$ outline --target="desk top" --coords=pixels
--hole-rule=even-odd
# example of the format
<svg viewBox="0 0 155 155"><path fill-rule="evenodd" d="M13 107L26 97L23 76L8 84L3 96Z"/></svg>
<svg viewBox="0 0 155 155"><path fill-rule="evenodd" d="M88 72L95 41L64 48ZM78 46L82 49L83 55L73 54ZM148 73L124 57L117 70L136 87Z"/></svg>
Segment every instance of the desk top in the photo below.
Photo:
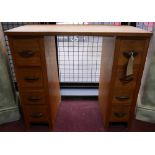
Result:
<svg viewBox="0 0 155 155"><path fill-rule="evenodd" d="M143 30L135 27L129 26L114 26L96 25L24 25L26 26L22 26L5 31L5 34L12 36L33 35L41 36L46 35L91 35L108 36L142 36L147 37L152 35L152 33L148 31Z"/></svg>

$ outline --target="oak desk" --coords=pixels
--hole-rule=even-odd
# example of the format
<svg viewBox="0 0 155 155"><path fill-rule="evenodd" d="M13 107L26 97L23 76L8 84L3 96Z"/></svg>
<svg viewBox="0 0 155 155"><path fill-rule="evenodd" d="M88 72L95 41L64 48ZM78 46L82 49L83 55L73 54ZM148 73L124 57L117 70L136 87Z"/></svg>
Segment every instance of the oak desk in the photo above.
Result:
<svg viewBox="0 0 155 155"><path fill-rule="evenodd" d="M101 112L102 112L104 125L108 126L110 122L125 122L130 123L134 116L134 112L144 66L150 39L152 33L134 27L126 26L112 26L90 25L28 25L11 29L5 32L8 37L13 59L20 97L21 103L26 125L28 128L31 122L43 122L48 123L50 128L53 126L56 118L57 112L61 99L58 74L58 69L56 57L55 36L58 35L83 35L92 36L90 35L104 36L103 39L104 45L102 51L99 90L99 100Z"/></svg>

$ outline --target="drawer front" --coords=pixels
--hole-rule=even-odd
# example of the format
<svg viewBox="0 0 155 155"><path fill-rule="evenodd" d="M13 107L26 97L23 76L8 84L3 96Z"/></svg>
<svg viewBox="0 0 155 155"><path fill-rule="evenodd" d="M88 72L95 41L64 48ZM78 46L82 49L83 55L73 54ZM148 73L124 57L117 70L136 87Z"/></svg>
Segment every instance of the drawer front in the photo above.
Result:
<svg viewBox="0 0 155 155"><path fill-rule="evenodd" d="M17 75L19 86L19 87L26 88L43 88L43 78L42 71L39 69L34 69L28 68L30 69L18 69Z"/></svg>
<svg viewBox="0 0 155 155"><path fill-rule="evenodd" d="M145 40L132 40L126 39L128 40L123 39L120 41L119 56L118 61L118 65L126 65L128 62L129 57L131 52L135 52L134 55L134 64L140 64L142 60L143 55L145 47Z"/></svg>
<svg viewBox="0 0 155 155"><path fill-rule="evenodd" d="M26 119L30 122L47 122L49 119L49 115L47 106L41 106L37 105L39 106L24 106L24 114Z"/></svg>
<svg viewBox="0 0 155 155"><path fill-rule="evenodd" d="M123 89L117 88L116 90L115 88L112 99L112 103L119 103L123 105L127 104L132 103L133 95L133 93L134 95L133 90L128 89L127 91L127 89Z"/></svg>
<svg viewBox="0 0 155 155"><path fill-rule="evenodd" d="M21 95L21 100L23 104L28 105L45 105L46 104L46 100L47 96L46 98L45 93L44 91L29 91L27 92L22 92Z"/></svg>
<svg viewBox="0 0 155 155"><path fill-rule="evenodd" d="M113 122L127 122L129 119L130 111L130 107L128 106L113 106L110 117L110 121Z"/></svg>
<svg viewBox="0 0 155 155"><path fill-rule="evenodd" d="M17 67L18 66L41 66L41 59L40 52L41 52L40 48L39 39L14 39L13 42L14 54Z"/></svg>
<svg viewBox="0 0 155 155"><path fill-rule="evenodd" d="M115 81L114 88L119 88L117 87L125 89L131 88L129 89L134 89L136 85L136 83L138 72L139 66L137 65L136 64L133 68L133 75L127 77L126 74L126 67L119 67L117 68L116 77Z"/></svg>

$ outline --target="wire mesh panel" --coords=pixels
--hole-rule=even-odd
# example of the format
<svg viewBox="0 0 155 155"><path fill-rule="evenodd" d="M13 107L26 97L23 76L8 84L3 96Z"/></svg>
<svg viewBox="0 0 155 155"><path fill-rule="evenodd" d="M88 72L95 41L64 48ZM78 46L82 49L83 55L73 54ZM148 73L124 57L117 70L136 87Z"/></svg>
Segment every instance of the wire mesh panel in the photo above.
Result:
<svg viewBox="0 0 155 155"><path fill-rule="evenodd" d="M89 83L99 83L100 68L102 45L102 37L96 36L57 36L58 55L59 73L60 81L63 83L84 83L82 84ZM119 22L83 22L79 23L56 23L59 24L91 24L96 25L94 24L111 25L121 25L121 23Z"/></svg>
<svg viewBox="0 0 155 155"><path fill-rule="evenodd" d="M100 63L102 47L102 37L96 36L57 36L58 46L58 55L59 71L60 81L63 82L70 82L75 83L73 82L93 83L97 83L99 82L100 68Z"/></svg>

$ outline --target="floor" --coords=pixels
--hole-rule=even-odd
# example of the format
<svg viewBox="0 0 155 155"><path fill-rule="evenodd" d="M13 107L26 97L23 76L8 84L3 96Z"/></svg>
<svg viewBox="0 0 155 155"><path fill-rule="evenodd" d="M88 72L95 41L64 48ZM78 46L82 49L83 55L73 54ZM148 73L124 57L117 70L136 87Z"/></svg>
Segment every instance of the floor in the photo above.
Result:
<svg viewBox="0 0 155 155"><path fill-rule="evenodd" d="M105 131L118 132L133 132L131 131L140 132L151 132L155 131L155 124L148 123L136 120L133 120L131 127L127 128L126 126L122 125L113 125L106 129L103 126L101 115L99 108L98 102L95 100L79 100L75 99L77 100L66 100L62 101L58 114L55 126L53 130L55 132L101 132ZM43 124L37 125L32 125L31 129L29 131L25 128L23 120L21 118L21 120L14 122L8 123L1 125L0 126L0 131L3 132L23 132L28 131L37 132L45 132L49 131L48 126Z"/></svg>

